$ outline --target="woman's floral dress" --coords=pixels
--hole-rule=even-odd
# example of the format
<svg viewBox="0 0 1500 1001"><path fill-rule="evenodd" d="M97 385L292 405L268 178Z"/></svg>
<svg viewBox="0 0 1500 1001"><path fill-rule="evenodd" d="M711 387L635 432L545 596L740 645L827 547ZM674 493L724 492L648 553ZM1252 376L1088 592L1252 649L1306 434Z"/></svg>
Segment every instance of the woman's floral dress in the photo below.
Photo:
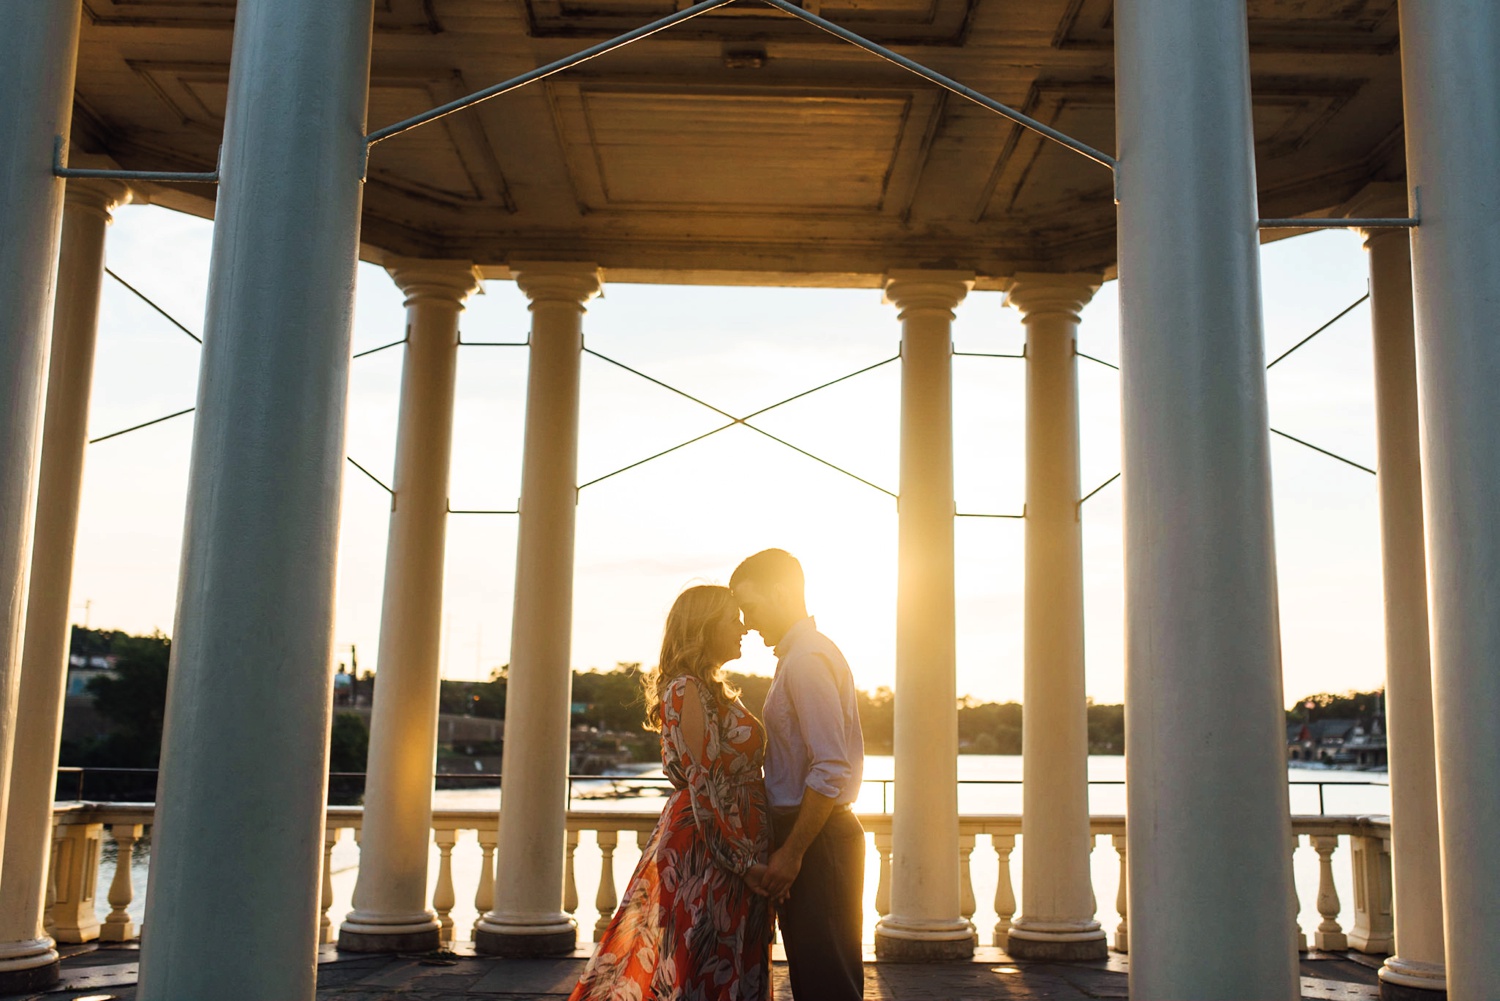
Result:
<svg viewBox="0 0 1500 1001"><path fill-rule="evenodd" d="M765 1001L770 998L771 909L766 899L750 891L742 876L753 865L768 860L770 836L762 774L765 738L761 724L738 701L723 708L698 681L684 676L671 680L662 698L662 765L674 788L626 889L622 902L569 1001ZM702 701L706 726L703 746L688 747L681 726L683 702L692 697Z"/></svg>

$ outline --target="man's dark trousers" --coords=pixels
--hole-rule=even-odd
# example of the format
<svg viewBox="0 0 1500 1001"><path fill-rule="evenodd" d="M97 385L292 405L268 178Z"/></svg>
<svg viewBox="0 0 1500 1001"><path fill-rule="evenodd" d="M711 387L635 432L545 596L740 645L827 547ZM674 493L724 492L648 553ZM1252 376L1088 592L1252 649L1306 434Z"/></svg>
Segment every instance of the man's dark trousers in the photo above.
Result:
<svg viewBox="0 0 1500 1001"><path fill-rule="evenodd" d="M863 998L862 920L865 850L865 832L848 807L836 807L807 851L789 897L778 906L778 922L788 963L794 1001L858 1001ZM796 812L772 813L775 846L783 844L795 824Z"/></svg>

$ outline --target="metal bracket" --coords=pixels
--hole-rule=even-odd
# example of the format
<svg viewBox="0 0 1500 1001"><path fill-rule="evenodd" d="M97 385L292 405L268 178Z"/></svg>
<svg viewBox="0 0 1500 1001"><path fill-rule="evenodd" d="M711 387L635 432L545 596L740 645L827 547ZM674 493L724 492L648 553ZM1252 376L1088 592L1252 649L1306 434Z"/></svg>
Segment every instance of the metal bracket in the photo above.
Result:
<svg viewBox="0 0 1500 1001"><path fill-rule="evenodd" d="M1305 230L1326 229L1388 229L1401 228L1410 229L1419 226L1419 219L1415 217L1408 218L1339 218L1305 219L1290 218L1274 219L1261 219L1258 223L1258 229L1301 229Z"/></svg>

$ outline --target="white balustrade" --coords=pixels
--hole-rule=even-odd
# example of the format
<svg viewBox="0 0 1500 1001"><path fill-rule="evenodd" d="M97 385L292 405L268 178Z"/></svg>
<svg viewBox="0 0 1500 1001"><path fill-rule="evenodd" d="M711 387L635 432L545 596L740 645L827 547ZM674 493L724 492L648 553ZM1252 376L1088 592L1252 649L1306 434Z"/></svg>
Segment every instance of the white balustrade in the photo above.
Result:
<svg viewBox="0 0 1500 1001"><path fill-rule="evenodd" d="M140 934L129 913L135 902L130 875L137 842L148 834L154 810L150 804L69 804L55 812L53 871L49 886L48 924L59 941L132 941ZM1295 817L1292 850L1305 835L1318 857L1316 949L1331 951L1346 949L1378 954L1389 952L1392 936L1389 822L1384 818L1345 816ZM474 909L481 915L493 906L498 839L491 810L436 810L433 819L435 881L431 905L439 916L444 943L457 939L454 909L472 886ZM659 816L653 813L578 811L568 814L565 862L565 906L570 914L579 911L578 878L588 878L595 912L589 924L597 941L620 904L618 857L630 842L620 835L633 833L635 852L643 847ZM1013 863L1021 828L1019 815L963 816L960 821L959 856L961 915L973 925L978 908L972 852L987 837L996 862L993 891L994 945L1004 948L1016 909ZM325 827L318 941L331 944L340 915L331 913L340 898L333 861L347 829L358 843L364 816L360 807L330 807ZM1095 816L1090 823L1094 837L1109 837L1120 867L1114 906L1120 917L1112 943L1118 952L1128 952L1127 835L1123 816ZM876 914L888 914L893 859L890 814L864 814L859 818L873 841L872 867L879 872L873 896ZM100 926L95 913L94 888L100 876L99 846L105 827L118 847L109 885L109 914ZM1335 883L1335 861L1341 837L1350 837L1349 864L1353 874L1353 914L1346 933L1340 921L1343 904ZM342 863L340 882L347 880L348 863ZM989 879L987 862L978 875Z"/></svg>

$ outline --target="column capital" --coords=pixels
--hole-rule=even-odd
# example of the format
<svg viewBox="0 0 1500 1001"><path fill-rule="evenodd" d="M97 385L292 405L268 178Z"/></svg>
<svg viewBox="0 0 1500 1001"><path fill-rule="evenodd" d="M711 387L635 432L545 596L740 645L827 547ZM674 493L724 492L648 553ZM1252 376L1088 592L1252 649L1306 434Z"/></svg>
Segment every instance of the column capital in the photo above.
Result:
<svg viewBox="0 0 1500 1001"><path fill-rule="evenodd" d="M1025 272L1014 275L1004 302L1020 310L1024 320L1043 315L1064 314L1076 322L1083 307L1087 305L1102 284L1102 275L1095 273L1054 273Z"/></svg>
<svg viewBox="0 0 1500 1001"><path fill-rule="evenodd" d="M1410 215L1408 192L1405 182L1372 182L1341 206L1336 214L1348 218L1404 218ZM1361 230L1367 244L1376 237L1384 235L1396 235L1409 238L1408 231L1397 229L1376 229L1372 230Z"/></svg>
<svg viewBox="0 0 1500 1001"><path fill-rule="evenodd" d="M975 276L972 271L910 269L887 272L884 288L884 301L896 305L902 318L914 311L927 310L951 313L974 286Z"/></svg>
<svg viewBox="0 0 1500 1001"><path fill-rule="evenodd" d="M384 265L394 282L406 295L404 305L409 307L419 301L446 303L460 309L468 297L481 288L481 277L473 261L462 260L386 257Z"/></svg>
<svg viewBox="0 0 1500 1001"><path fill-rule="evenodd" d="M581 309L586 302L601 291L603 284L601 270L594 263L557 261L512 262L511 270L518 287L528 296L534 306L543 302L569 303Z"/></svg>
<svg viewBox="0 0 1500 1001"><path fill-rule="evenodd" d="M102 216L106 222L111 221L111 213L114 208L135 201L146 201L138 192L122 181L105 178L69 178L65 185L65 205L80 208ZM81 168L104 169L118 169L120 165L111 158L95 154L74 153L70 157L70 165Z"/></svg>

